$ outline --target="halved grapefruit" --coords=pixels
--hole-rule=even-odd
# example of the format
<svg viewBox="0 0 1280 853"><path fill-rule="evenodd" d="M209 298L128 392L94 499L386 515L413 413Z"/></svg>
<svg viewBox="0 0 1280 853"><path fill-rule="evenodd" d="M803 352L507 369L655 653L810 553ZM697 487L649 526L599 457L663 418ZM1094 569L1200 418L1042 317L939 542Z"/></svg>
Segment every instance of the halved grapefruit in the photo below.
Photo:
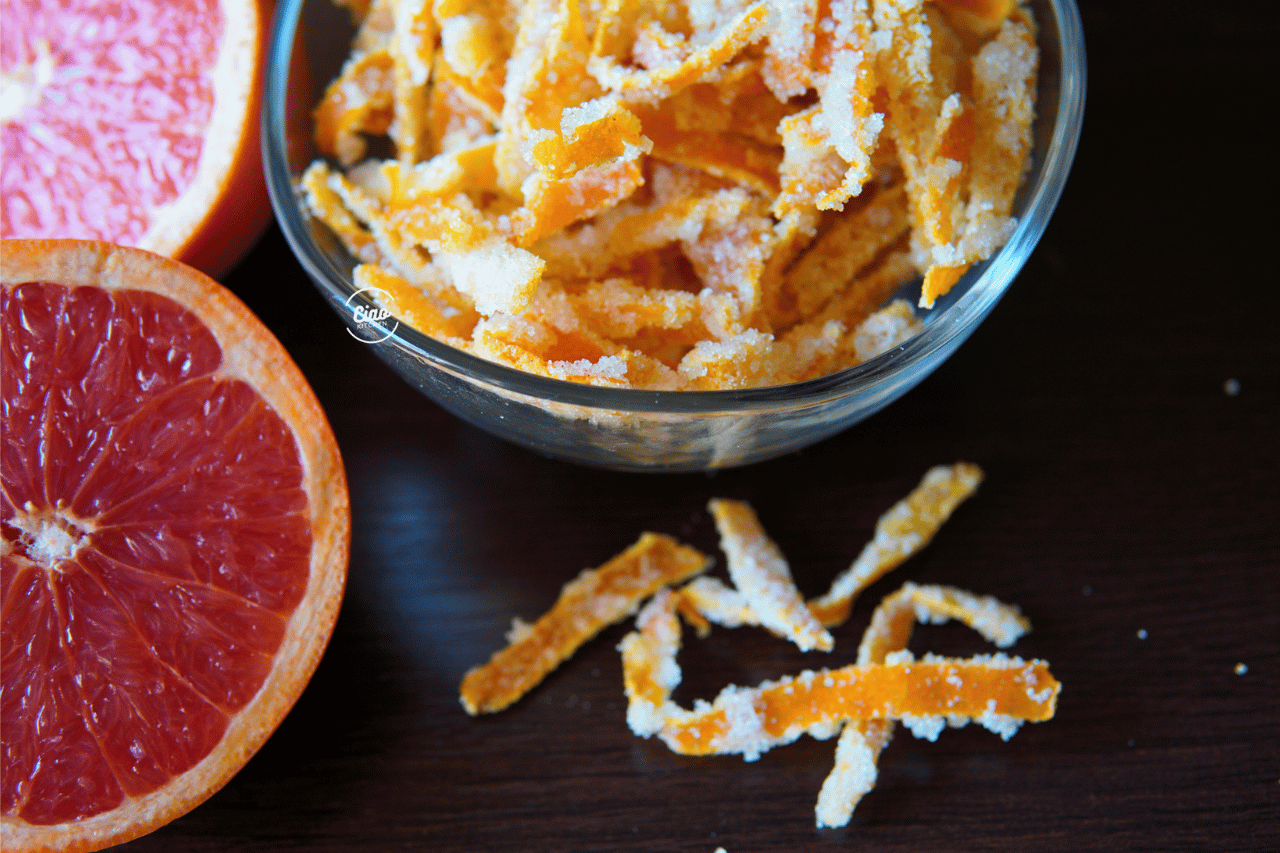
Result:
<svg viewBox="0 0 1280 853"><path fill-rule="evenodd" d="M0 237L37 238L67 237L97 239L144 248L182 260L218 278L250 248L271 220L258 140L261 87L270 0L136 0L106 4L97 0L0 0L3 35L0 39L0 187Z"/></svg>
<svg viewBox="0 0 1280 853"><path fill-rule="evenodd" d="M239 300L203 273L155 254L95 241L0 241L0 363L4 427L0 476L0 850L93 850L141 835L190 810L224 785L276 728L307 684L332 633L345 583L350 527L346 480L334 437L316 398L284 348Z"/></svg>

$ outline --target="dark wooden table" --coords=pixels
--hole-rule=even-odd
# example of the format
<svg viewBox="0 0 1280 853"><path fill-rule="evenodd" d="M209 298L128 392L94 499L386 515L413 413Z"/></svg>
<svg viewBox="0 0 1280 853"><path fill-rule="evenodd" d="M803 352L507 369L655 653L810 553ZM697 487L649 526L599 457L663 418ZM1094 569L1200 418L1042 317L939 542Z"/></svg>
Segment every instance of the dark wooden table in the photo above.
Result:
<svg viewBox="0 0 1280 853"><path fill-rule="evenodd" d="M798 455L712 475L614 474L541 458L464 424L409 388L344 331L273 229L228 281L282 339L313 384L332 419L350 476L354 537L347 598L329 649L306 693L272 739L227 787L189 815L128 846L132 851L315 850L562 851L1029 850L1280 850L1280 282L1271 253L1277 223L1274 112L1276 14L1260 5L1165 4L1159 13L1091 0L1082 4L1091 65L1085 131L1072 177L1048 232L1010 293L974 337L924 384L874 418ZM748 764L739 758L684 758L627 730L617 645L627 627L608 629L513 709L480 720L467 717L456 698L460 677L499 647L512 617L535 618L579 569L600 563L650 528L717 551L706 502L715 495L749 500L788 557L803 591L816 594L863 546L879 513L905 494L928 466L960 459L981 463L989 478L928 549L863 596L829 656L802 653L757 629L717 630L705 641L687 633L681 702L806 667L851 660L874 602L907 580L958 585L1020 604L1035 627L1012 651L1046 659L1064 686L1055 720L1026 727L1008 743L974 725L926 743L901 731L882 757L879 783L843 830L815 830L813 803L832 761L833 742L805 738ZM921 627L912 648L967 655L985 647L963 628Z"/></svg>

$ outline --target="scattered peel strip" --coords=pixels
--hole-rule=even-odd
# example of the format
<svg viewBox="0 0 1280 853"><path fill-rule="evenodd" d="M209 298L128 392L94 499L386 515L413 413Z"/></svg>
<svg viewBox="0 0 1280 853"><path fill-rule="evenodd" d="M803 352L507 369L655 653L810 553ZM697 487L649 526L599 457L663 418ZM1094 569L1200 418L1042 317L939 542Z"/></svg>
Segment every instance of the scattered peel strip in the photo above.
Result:
<svg viewBox="0 0 1280 853"><path fill-rule="evenodd" d="M959 504L974 492L983 479L983 473L979 467L970 463L960 462L950 466L939 466L928 471L918 486L878 520L874 536L851 566L838 576L827 593L810 603L810 608L824 625L838 625L848 618L854 599L866 587L925 547Z"/></svg>
<svg viewBox="0 0 1280 853"><path fill-rule="evenodd" d="M722 550L726 553L730 577L761 625L795 643L803 652L817 649L828 652L833 646L833 638L808 609L792 578L788 564L777 546L765 533L751 507L743 502L714 498L708 505L720 533Z"/></svg>
<svg viewBox="0 0 1280 853"><path fill-rule="evenodd" d="M857 659L859 664L883 663L888 657L905 651L915 623L940 623L952 617L963 622L1003 649L1014 642L1031 627L1015 606L952 587L918 586L909 582L879 603L861 641ZM879 754L892 737L895 725L893 720L850 720L843 729L837 745L835 765L822 787L815 810L817 826L844 826L861 798L873 787L878 774L877 763ZM911 719L913 733L936 734L948 720ZM1016 725L1009 721L987 716L987 721L1007 740Z"/></svg>
<svg viewBox="0 0 1280 853"><path fill-rule="evenodd" d="M633 732L647 738L659 730L676 707L669 700L681 678L681 669L675 660L681 644L681 628L676 612L676 598L668 588L658 591L636 616L636 629L628 634L619 645L624 673L624 690L628 703L626 719Z"/></svg>
<svg viewBox="0 0 1280 853"><path fill-rule="evenodd" d="M489 662L468 672L460 685L461 701L468 714L491 713L509 707L601 630L634 613L645 599L664 586L684 581L709 566L707 556L662 534L644 533L635 544L597 569L588 569L564 587L556 603L515 642L498 651Z"/></svg>
<svg viewBox="0 0 1280 853"><path fill-rule="evenodd" d="M834 767L822 784L815 807L815 818L817 827L837 827L846 825L861 798L873 789L878 777L878 758L892 738L895 723L891 720L851 720L844 725L837 741Z"/></svg>
<svg viewBox="0 0 1280 853"><path fill-rule="evenodd" d="M795 739L803 732L825 739L839 732L834 765L824 782L814 808L817 827L846 825L859 800L875 786L879 756L894 734L895 720L901 719L916 736L934 740L942 729L976 721L1008 740L1025 719L1047 719L1053 715L1060 687L1036 660L1029 663L999 654L961 662L979 667L1025 667L1012 678L1039 712L1024 716L1008 712L983 686L969 702L978 713L965 713L960 696L948 695L931 709L921 706L882 715L847 716L822 709L834 703L811 696L795 698L794 679L766 683L754 689L728 687L714 703L699 702L692 711L679 708L670 698L682 675L676 657L680 648L679 612L705 636L711 620L728 628L759 623L742 594L713 577L694 578L677 591L662 590L637 618L636 629L621 643L628 723L634 733L645 738L658 734L674 751L701 754L739 752L750 760L769 748ZM1001 648L1009 647L1031 627L1017 607L954 587L907 583L879 603L862 638L855 670L882 666L911 667L916 661L906 649L916 622L935 623L958 619ZM966 685L958 669L948 670L943 680L957 692ZM845 669L822 673L824 687L829 693ZM929 655L921 663L946 667L957 662ZM783 700L770 703L765 697L780 692ZM802 675L811 687L816 674ZM765 723L766 716L772 716L774 732ZM936 673L923 679L931 687Z"/></svg>
<svg viewBox="0 0 1280 853"><path fill-rule="evenodd" d="M920 660L877 664L855 664L837 669L807 670L794 677L765 682L755 688L726 687L710 705L704 702L669 719L657 734L672 751L685 755L739 754L750 761L774 746L789 743L805 733L824 739L832 736L849 719L901 719L904 715L983 719L991 715L1038 722L1052 718L1060 686L1044 662L996 654L963 659L928 656Z"/></svg>
<svg viewBox="0 0 1280 853"><path fill-rule="evenodd" d="M980 634L999 648L1009 648L1030 629L1030 624L1016 607L1002 602L990 596L980 596L958 588L932 585L922 586L907 584L912 601L917 607L916 617L919 622L942 622L949 618L960 621Z"/></svg>
<svg viewBox="0 0 1280 853"><path fill-rule="evenodd" d="M794 608L795 589L785 560L765 535L750 507L720 500L711 504L718 524L727 527L722 544L729 555L730 575L738 586L737 590L710 576L695 578L678 591L676 605L704 636L711 623L729 628L764 625L780 635L789 636L779 625L786 623L780 615L786 608ZM878 520L875 536L849 568L836 578L827 594L806 603L812 618L831 628L847 620L853 602L861 591L926 546L961 501L973 493L984 477L979 466L961 461L951 466L937 466L926 473L919 485ZM1004 649L1028 628L1021 616L996 600L945 587L915 587L919 606L965 622L979 631L978 624L996 626L1000 633L983 635ZM756 575L755 585L773 589L780 602L768 605L776 615L772 625L764 623L753 606L754 599L746 594L734 573L735 564L739 575ZM743 565L746 553L759 552L754 564ZM818 636L811 622L797 619L795 624L805 624L811 636Z"/></svg>

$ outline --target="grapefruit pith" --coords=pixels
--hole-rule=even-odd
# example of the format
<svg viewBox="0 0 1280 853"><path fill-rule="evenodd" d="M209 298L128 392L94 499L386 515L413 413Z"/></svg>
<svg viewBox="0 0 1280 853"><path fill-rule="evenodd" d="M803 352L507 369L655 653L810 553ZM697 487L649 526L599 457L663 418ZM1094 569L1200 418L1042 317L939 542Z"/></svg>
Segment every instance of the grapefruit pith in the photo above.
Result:
<svg viewBox="0 0 1280 853"><path fill-rule="evenodd" d="M125 4L86 0L0 0L4 28L0 43L0 187L0 237L98 239L147 249L182 260L217 278L230 269L270 223L270 207L262 171L259 134L262 73L270 0L133 0Z"/></svg>
<svg viewBox="0 0 1280 853"><path fill-rule="evenodd" d="M285 349L231 292L190 267L151 253L94 241L0 241L0 363L4 427L0 461L0 716L0 850L93 850L138 836L186 812L220 788L259 748L297 700L323 653L336 619L345 582L350 524L345 477L335 440L317 400Z"/></svg>

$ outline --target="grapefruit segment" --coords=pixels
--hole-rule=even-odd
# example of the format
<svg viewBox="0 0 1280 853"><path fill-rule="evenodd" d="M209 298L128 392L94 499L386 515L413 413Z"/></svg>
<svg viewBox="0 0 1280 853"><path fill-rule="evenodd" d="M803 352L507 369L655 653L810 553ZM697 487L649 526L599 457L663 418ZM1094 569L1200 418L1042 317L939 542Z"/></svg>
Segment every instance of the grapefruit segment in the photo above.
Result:
<svg viewBox="0 0 1280 853"><path fill-rule="evenodd" d="M0 488L0 607L3 623L0 753L0 848L91 850L138 836L189 810L225 784L279 724L310 678L334 625L345 578L350 523L346 487L335 441L317 401L283 348L242 304L212 280L182 264L139 250L91 241L3 241L4 265L0 280L0 344L5 428Z"/></svg>

